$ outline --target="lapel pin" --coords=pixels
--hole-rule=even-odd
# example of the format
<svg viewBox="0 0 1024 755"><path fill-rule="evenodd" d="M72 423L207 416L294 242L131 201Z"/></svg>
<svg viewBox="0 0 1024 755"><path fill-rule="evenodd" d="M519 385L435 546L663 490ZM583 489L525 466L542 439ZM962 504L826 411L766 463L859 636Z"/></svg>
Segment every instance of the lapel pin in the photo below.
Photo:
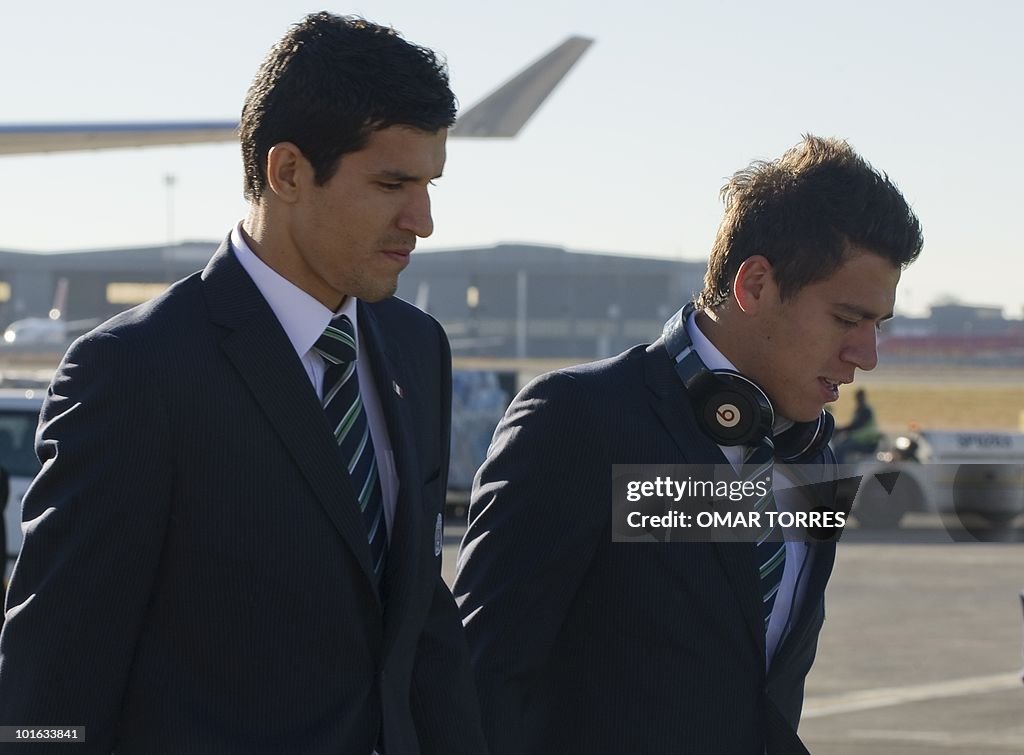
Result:
<svg viewBox="0 0 1024 755"><path fill-rule="evenodd" d="M400 398L404 398L404 390L396 381L392 381L393 389L396 395Z"/></svg>

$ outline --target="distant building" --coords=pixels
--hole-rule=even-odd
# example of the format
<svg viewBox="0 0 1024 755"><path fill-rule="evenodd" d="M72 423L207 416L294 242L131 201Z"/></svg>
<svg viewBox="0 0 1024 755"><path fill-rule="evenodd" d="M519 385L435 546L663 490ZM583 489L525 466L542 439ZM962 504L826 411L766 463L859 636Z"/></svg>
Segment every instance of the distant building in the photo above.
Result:
<svg viewBox="0 0 1024 755"><path fill-rule="evenodd" d="M400 279L398 295L431 313L446 327L456 355L514 357L572 357L589 358L611 356L635 344L657 340L666 319L702 288L706 263L566 251L562 248L517 244L503 244L491 247L419 253Z"/></svg>
<svg viewBox="0 0 1024 755"><path fill-rule="evenodd" d="M929 309L933 334L952 335L1001 335L1010 332L1015 321L1004 319L1001 307L968 305L953 303L933 305Z"/></svg>
<svg viewBox="0 0 1024 755"><path fill-rule="evenodd" d="M60 308L59 316L66 320L104 319L157 295L171 283L205 266L217 244L210 242L187 242L168 247L164 246L56 253L31 253L0 250L0 324L5 326L12 321L33 317L49 317L51 309Z"/></svg>
<svg viewBox="0 0 1024 755"><path fill-rule="evenodd" d="M637 343L657 339L664 321L702 287L705 263L567 251L561 248L529 245L503 244L492 247L415 253L411 266L401 275L398 295L430 312L446 326L456 355L511 357L578 357L582 359L612 355ZM46 317L56 307L63 320L75 321L106 318L159 294L172 282L203 268L217 247L217 242L189 242L176 245L58 253L0 252L0 327L25 318Z"/></svg>
<svg viewBox="0 0 1024 755"><path fill-rule="evenodd" d="M667 259L570 251L557 247L521 244L501 244L488 247L416 253L409 268L400 277L398 295L431 313L446 327L456 356L593 359L613 355L633 345L656 340L666 319L701 289L707 263ZM161 246L53 253L31 253L0 250L0 331L12 322L55 315L68 323L67 336L74 337L70 324L97 322L155 296L173 282L203 268L220 242L207 241ZM1001 366L1024 366L1024 321L1004 318L999 307L945 303L932 306L929 318L896 317L883 328L879 349L884 364L949 364Z"/></svg>
<svg viewBox="0 0 1024 755"><path fill-rule="evenodd" d="M879 347L880 355L885 364L916 365L950 365L984 367L1024 366L1024 324L1019 320L1005 319L1001 307L947 303L930 306L930 317L924 318L895 317L884 328Z"/></svg>

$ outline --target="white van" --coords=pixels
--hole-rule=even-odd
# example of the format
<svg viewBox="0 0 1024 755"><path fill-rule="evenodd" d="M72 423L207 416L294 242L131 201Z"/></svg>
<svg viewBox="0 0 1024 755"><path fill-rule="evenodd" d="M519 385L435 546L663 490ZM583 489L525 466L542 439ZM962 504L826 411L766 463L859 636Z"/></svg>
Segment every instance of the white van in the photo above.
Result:
<svg viewBox="0 0 1024 755"><path fill-rule="evenodd" d="M21 516L21 502L27 488L40 469L34 446L39 414L46 391L46 387L37 389L21 390L6 389L0 390L0 464L7 470L9 477L9 495L4 512L6 534L4 579L8 578L22 543Z"/></svg>
<svg viewBox="0 0 1024 755"><path fill-rule="evenodd" d="M864 477L854 501L852 513L864 527L896 527L907 511L922 511L942 514L975 515L994 525L1007 525L1024 511L1024 433L926 430L897 437L873 458L855 463L856 474Z"/></svg>

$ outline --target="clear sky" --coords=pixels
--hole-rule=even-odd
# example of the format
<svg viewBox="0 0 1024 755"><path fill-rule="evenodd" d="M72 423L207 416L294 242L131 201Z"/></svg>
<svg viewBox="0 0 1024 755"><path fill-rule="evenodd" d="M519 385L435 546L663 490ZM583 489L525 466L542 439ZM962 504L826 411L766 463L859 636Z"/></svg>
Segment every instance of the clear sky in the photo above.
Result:
<svg viewBox="0 0 1024 755"><path fill-rule="evenodd" d="M719 189L728 175L753 159L774 158L806 132L843 137L900 185L923 221L927 243L921 259L905 273L896 310L918 314L937 298L1001 305L1008 316L1021 316L1024 251L1018 220L1024 170L1024 53L1020 41L1024 3L1001 0L863 0L858 3L642 0L620 6L581 0L493 2L442 0L365 0L329 9L392 24L411 40L444 53L459 100L469 107L529 61L572 33L596 38L596 43L516 140L508 141L453 140L445 176L434 191L436 234L420 246L425 249L524 241L608 252L704 260L720 218ZM323 6L289 0L179 0L161 3L53 0L43 5L0 3L3 122L212 119L237 118L247 85L266 51L291 23ZM244 211L238 148L228 144L0 159L0 249L64 250L164 243L168 240L219 240ZM168 222L166 174L175 175L173 225Z"/></svg>

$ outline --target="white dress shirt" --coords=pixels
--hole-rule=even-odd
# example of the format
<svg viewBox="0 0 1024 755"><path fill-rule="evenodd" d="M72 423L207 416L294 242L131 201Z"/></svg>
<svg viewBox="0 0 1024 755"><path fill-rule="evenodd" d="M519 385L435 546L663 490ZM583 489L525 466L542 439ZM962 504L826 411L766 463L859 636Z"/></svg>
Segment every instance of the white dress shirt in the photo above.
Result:
<svg viewBox="0 0 1024 755"><path fill-rule="evenodd" d="M806 591L807 575L813 556L807 543L787 540L783 575L768 624L766 635L766 668L770 668L772 660L793 621L802 607ZM707 338L696 325L696 313L691 313L686 326L693 347L709 370L726 369L737 371L735 367ZM738 446L719 446L727 459L737 470L741 465L748 447ZM776 465L773 476L773 490L778 491L793 487L794 483ZM777 416L772 433L777 435L794 425L793 421ZM785 496L775 498L779 511L786 511Z"/></svg>
<svg viewBox="0 0 1024 755"><path fill-rule="evenodd" d="M305 370L318 399L322 399L322 385L326 362L312 347L336 315L346 314L352 322L356 334L357 372L360 392L367 417L381 482L383 505L389 541L392 533L399 486L392 447L372 369L363 340L359 335L357 299L347 296L338 311L334 313L313 297L283 277L256 256L245 241L240 222L232 231L230 241L234 254L267 302L283 328Z"/></svg>

